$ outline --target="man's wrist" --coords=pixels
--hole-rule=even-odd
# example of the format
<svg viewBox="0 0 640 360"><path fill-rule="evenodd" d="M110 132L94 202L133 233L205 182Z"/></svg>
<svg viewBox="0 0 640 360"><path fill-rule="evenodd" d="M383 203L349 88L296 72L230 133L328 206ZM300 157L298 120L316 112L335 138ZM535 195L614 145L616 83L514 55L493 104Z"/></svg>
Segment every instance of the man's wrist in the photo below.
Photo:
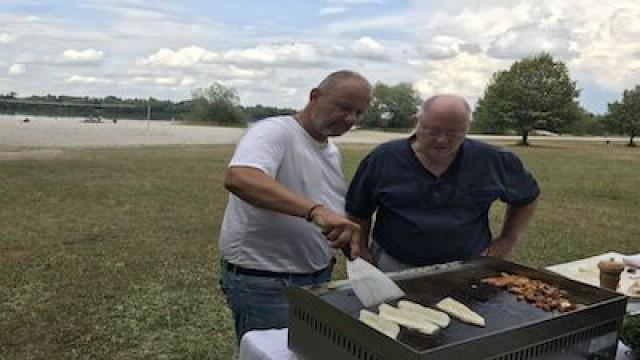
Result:
<svg viewBox="0 0 640 360"><path fill-rule="evenodd" d="M314 204L314 205L310 207L305 216L305 218L308 222L312 222L313 220L313 215L315 211L319 208L323 207L323 205L321 204Z"/></svg>

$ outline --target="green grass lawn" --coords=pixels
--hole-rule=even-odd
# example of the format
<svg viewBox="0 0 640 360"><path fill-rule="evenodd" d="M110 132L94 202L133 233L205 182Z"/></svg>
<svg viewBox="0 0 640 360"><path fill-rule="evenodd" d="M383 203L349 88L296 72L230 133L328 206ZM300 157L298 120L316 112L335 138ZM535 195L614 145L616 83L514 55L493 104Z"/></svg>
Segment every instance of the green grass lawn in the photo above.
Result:
<svg viewBox="0 0 640 360"><path fill-rule="evenodd" d="M170 146L166 147L93 150L72 150L44 159L0 161L0 359L232 359L236 353L231 318L218 289L217 238L227 196L222 184L223 171L232 152L231 146ZM528 148L512 147L539 180L543 195L538 212L514 258L525 265L540 266L562 262L611 250L627 253L640 253L640 223L638 216L640 193L640 153L638 149L596 144L547 143ZM351 177L359 161L371 146L342 146L347 178ZM500 223L502 207L498 205L492 210L492 221L496 230ZM344 267L341 263L335 278L344 278Z"/></svg>

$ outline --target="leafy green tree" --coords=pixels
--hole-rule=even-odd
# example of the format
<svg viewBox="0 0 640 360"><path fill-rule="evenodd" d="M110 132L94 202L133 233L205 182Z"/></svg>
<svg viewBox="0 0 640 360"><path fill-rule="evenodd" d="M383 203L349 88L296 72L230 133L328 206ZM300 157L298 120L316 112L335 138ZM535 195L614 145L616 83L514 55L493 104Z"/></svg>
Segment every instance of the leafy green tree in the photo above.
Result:
<svg viewBox="0 0 640 360"><path fill-rule="evenodd" d="M493 115L498 111L497 105L498 107L501 103L496 98L498 95L498 91L485 91L484 97L478 99L473 116L470 132L474 133L495 134L505 134L510 127L510 124L506 117L498 116Z"/></svg>
<svg viewBox="0 0 640 360"><path fill-rule="evenodd" d="M581 109L581 113L577 121L569 128L567 132L576 135L593 135L600 136L608 134L608 125L603 116L594 114L584 109Z"/></svg>
<svg viewBox="0 0 640 360"><path fill-rule="evenodd" d="M374 86L373 95L373 99L369 107L363 116L361 126L368 128L412 128L415 124L414 116L421 100L410 84L406 83L401 83L394 86L390 86L379 82Z"/></svg>
<svg viewBox="0 0 640 360"><path fill-rule="evenodd" d="M219 83L215 83L206 88L201 88L197 89L192 92L192 120L213 122L221 124L236 124L243 123L246 118L239 103L240 99L235 89L226 87Z"/></svg>
<svg viewBox="0 0 640 360"><path fill-rule="evenodd" d="M571 80L568 69L565 64L560 61L555 61L548 53L543 53L536 56L517 61L508 70L495 73L483 95L478 102L473 116L476 122L475 128L485 129L489 132L502 132L508 129L517 131L522 137L521 144L528 145L528 135L535 129L551 131L561 133L565 132L581 116L581 110L577 101L579 94L575 81Z"/></svg>
<svg viewBox="0 0 640 360"><path fill-rule="evenodd" d="M629 141L628 146L635 146L634 137L640 134L640 85L636 85L634 89L624 91L622 101L608 104L608 113L605 115L609 121L613 130L629 136Z"/></svg>

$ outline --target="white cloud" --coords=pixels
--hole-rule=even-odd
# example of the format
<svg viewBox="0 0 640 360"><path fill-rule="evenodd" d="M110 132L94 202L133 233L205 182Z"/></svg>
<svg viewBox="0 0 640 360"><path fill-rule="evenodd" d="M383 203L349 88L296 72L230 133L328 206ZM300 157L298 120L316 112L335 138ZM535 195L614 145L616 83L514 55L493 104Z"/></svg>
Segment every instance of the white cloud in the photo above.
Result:
<svg viewBox="0 0 640 360"><path fill-rule="evenodd" d="M635 86L638 82L638 74L640 70L640 43L635 39L640 38L640 30L637 19L640 18L640 3L623 1L616 3L619 8L586 9L578 17L584 20L576 35L575 40L579 55L569 63L570 67L579 78L588 79L594 83L607 89L620 92L625 89Z"/></svg>
<svg viewBox="0 0 640 360"><path fill-rule="evenodd" d="M416 37L426 37L438 35L452 36L461 39L460 50L479 55L485 53L486 61L505 60L502 69L508 68L513 61L545 51L565 62L574 78L590 82L610 91L618 91L635 85L640 67L640 44L637 40L640 36L640 3L633 0L622 0L610 4L595 0L549 0L512 2L504 0L494 0L456 10L442 11L430 15L424 14L426 27L417 27ZM485 77L485 85L489 80L491 71ZM424 5L424 1L416 1L416 6Z"/></svg>
<svg viewBox="0 0 640 360"><path fill-rule="evenodd" d="M484 2L472 7L468 6L449 12L441 11L425 16L423 25L417 27L417 31L424 34L423 38L430 35L451 36L458 38L466 42L479 44L482 48L487 48L497 37L511 29L526 25L538 18L533 12L531 5L524 1L514 4L509 1L497 1L486 6Z"/></svg>
<svg viewBox="0 0 640 360"><path fill-rule="evenodd" d="M219 59L219 55L215 53L196 46L190 46L174 51L169 49L163 48L143 59L136 60L136 64L141 65L167 66L176 67L187 67L199 64L211 63Z"/></svg>
<svg viewBox="0 0 640 360"><path fill-rule="evenodd" d="M8 69L7 74L11 76L20 75L24 73L25 73L26 69L24 64L12 64Z"/></svg>
<svg viewBox="0 0 640 360"><path fill-rule="evenodd" d="M350 59L362 59L378 61L385 61L390 60L389 51L384 45L370 37L365 36L358 39L345 46L333 44L329 45L318 43L305 43L301 42L261 45L251 48L229 50L221 54L221 62L246 65L244 66L267 64L280 67L289 66L330 65L338 55L344 61Z"/></svg>
<svg viewBox="0 0 640 360"><path fill-rule="evenodd" d="M319 15L331 15L343 13L347 11L348 10L344 7L324 7L319 11Z"/></svg>
<svg viewBox="0 0 640 360"><path fill-rule="evenodd" d="M261 45L251 48L237 50L235 49L227 51L223 54L224 59L231 62L241 63L268 64L290 65L301 64L315 64L321 62L318 52L314 46L307 43L295 42L293 43L279 44Z"/></svg>
<svg viewBox="0 0 640 360"><path fill-rule="evenodd" d="M172 86L188 87L192 85L196 82L194 77L190 76L186 76L182 77L175 75L177 76L136 76L131 79L125 80L127 84L128 83L132 83L150 85L168 86Z"/></svg>
<svg viewBox="0 0 640 360"><path fill-rule="evenodd" d="M65 79L65 82L69 83L88 84L108 84L112 83L112 80L103 77L99 77L79 75L74 74L69 76Z"/></svg>
<svg viewBox="0 0 640 360"><path fill-rule="evenodd" d="M12 38L9 33L5 32L0 32L0 44L7 44L11 42Z"/></svg>
<svg viewBox="0 0 640 360"><path fill-rule="evenodd" d="M261 72L258 70L245 69L237 67L233 65L229 65L231 66L228 66L227 73L234 78L249 79L257 77L261 75Z"/></svg>
<svg viewBox="0 0 640 360"><path fill-rule="evenodd" d="M182 78L179 85L183 87L188 87L194 85L196 81L192 76L186 76Z"/></svg>
<svg viewBox="0 0 640 360"><path fill-rule="evenodd" d="M637 41L640 37L640 21L638 21L638 17L640 14L640 10L637 6L636 8L622 8L614 12L610 17L609 26L612 36L613 36L621 40L632 41Z"/></svg>
<svg viewBox="0 0 640 360"><path fill-rule="evenodd" d="M489 54L497 58L512 59L516 59L535 55L541 52L547 52L559 57L564 60L568 60L576 55L575 51L571 51L571 43L572 37L570 29L565 29L561 27L555 27L547 28L540 26L541 24L530 25L512 29L496 37L488 51Z"/></svg>
<svg viewBox="0 0 640 360"><path fill-rule="evenodd" d="M96 63L102 61L104 52L100 50L96 50L92 48L82 50L68 49L64 51L62 56L65 61L76 63Z"/></svg>
<svg viewBox="0 0 640 360"><path fill-rule="evenodd" d="M28 22L35 23L42 22L43 20L43 18L35 15L29 15L31 16L27 16L26 19Z"/></svg>
<svg viewBox="0 0 640 360"><path fill-rule="evenodd" d="M461 53L454 57L442 60L430 61L425 61L420 64L420 80L414 81L414 87L421 95L424 98L441 93L455 93L463 95L472 103L482 94L487 83L492 73L509 66L509 62L494 59L484 54L475 54Z"/></svg>
<svg viewBox="0 0 640 360"><path fill-rule="evenodd" d="M456 37L446 36L435 36L426 44L422 47L422 51L427 58L435 60L444 59L454 57L461 51L464 44L464 42Z"/></svg>
<svg viewBox="0 0 640 360"><path fill-rule="evenodd" d="M388 60L389 58L387 51L383 45L370 37L363 37L352 43L350 47L353 52L357 57L371 60L380 61Z"/></svg>
<svg viewBox="0 0 640 360"><path fill-rule="evenodd" d="M158 77L154 79L154 82L159 85L174 85L178 83L178 81L176 78L172 77Z"/></svg>
<svg viewBox="0 0 640 360"><path fill-rule="evenodd" d="M85 27L79 27L69 23L58 17L49 16L45 17L27 16L20 14L0 12L0 28L13 29L14 33L9 33L9 40L13 42L17 51L22 52L27 49L37 49L38 54L46 54L52 58L61 58L61 54L67 49L72 48L77 49L90 48L96 44L100 44L106 46L110 45L112 34L101 29L95 30ZM20 41L14 41L19 37Z"/></svg>

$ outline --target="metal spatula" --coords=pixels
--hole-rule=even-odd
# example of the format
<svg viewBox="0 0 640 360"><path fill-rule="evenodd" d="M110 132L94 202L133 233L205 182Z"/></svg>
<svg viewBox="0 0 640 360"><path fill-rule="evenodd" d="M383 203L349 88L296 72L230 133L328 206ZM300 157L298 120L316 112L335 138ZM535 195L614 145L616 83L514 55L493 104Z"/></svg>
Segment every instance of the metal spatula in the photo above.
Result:
<svg viewBox="0 0 640 360"><path fill-rule="evenodd" d="M404 297L405 293L385 274L377 268L362 258L351 259L350 255L348 250L343 249L347 259L347 272L349 281L355 294L365 307L369 307Z"/></svg>

